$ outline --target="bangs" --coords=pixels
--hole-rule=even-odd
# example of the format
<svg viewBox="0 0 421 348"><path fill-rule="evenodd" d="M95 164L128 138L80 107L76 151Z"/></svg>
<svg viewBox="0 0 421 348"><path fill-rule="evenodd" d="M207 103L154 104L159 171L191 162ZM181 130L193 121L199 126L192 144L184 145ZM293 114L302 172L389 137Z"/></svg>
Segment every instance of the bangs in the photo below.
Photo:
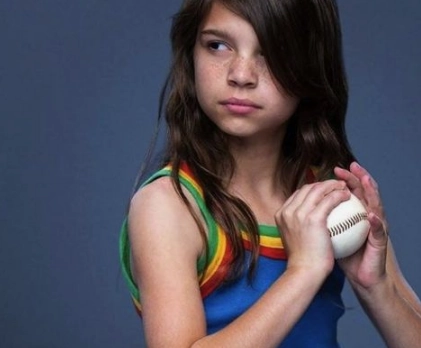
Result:
<svg viewBox="0 0 421 348"><path fill-rule="evenodd" d="M218 0L229 9L250 23L254 29L269 68L273 76L282 86L287 93L302 99L324 99L331 91L331 86L335 74L342 71L332 72L332 66L342 61L341 44L341 37L338 14L335 2L331 0ZM334 96L330 95L329 99Z"/></svg>
<svg viewBox="0 0 421 348"><path fill-rule="evenodd" d="M286 4L291 1L261 0L220 0L227 8L241 17L251 24L254 29L269 68L273 76L282 86L286 92L292 95L300 97L296 84L299 79L295 75L297 70L296 65L298 59L302 59L302 55L298 54L300 43L306 35L303 27L298 18L291 18L295 11L288 11ZM299 36L300 40L296 39Z"/></svg>

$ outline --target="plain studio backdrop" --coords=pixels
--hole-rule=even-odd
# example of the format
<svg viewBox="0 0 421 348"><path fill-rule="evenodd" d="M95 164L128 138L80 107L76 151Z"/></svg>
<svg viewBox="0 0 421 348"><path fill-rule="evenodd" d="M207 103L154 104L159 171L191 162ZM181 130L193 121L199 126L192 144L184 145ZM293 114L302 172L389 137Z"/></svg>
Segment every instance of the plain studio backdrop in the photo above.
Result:
<svg viewBox="0 0 421 348"><path fill-rule="evenodd" d="M159 91L168 70L169 56L168 34L171 16L179 7L181 1L101 0L1 0L0 5L0 218L2 230L0 236L0 346L5 348L130 347L144 347L141 325L131 304L129 294L120 272L118 256L118 233L136 173L147 149L155 124ZM390 224L390 232L403 272L417 293L421 295L421 253L420 203L421 156L420 147L421 125L421 68L421 2L417 0L339 0L342 21L345 59L350 87L350 99L347 123L350 143L360 162L367 167L379 183ZM344 296L347 311L340 323L339 338L344 348L385 346L347 286Z"/></svg>

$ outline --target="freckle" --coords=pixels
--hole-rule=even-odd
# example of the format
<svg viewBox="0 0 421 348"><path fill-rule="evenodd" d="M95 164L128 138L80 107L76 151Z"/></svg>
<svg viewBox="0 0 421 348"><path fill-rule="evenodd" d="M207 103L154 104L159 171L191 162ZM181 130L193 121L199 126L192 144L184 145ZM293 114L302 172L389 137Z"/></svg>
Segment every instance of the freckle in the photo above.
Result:
<svg viewBox="0 0 421 348"><path fill-rule="evenodd" d="M213 70L220 70L221 68L221 64L219 63L211 63L211 65L210 65Z"/></svg>

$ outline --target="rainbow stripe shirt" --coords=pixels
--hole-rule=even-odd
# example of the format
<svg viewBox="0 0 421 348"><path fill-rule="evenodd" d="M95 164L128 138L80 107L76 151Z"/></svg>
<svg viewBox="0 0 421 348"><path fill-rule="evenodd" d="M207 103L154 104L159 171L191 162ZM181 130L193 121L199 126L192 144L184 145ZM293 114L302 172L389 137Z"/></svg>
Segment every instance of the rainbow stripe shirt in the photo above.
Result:
<svg viewBox="0 0 421 348"><path fill-rule="evenodd" d="M205 221L208 234L208 259L203 255L197 261L197 273L206 316L207 332L211 334L223 328L251 307L285 271L287 263L287 256L283 247L281 234L276 226L259 225L260 243L258 261L254 278L250 284L246 274L233 281L224 282L231 256L229 240L224 232L216 222L207 208L203 198L203 192L186 164L182 166L179 173L180 183L190 192L197 204ZM338 348L337 337L337 323L344 311L344 307L341 296L345 276L336 264L334 269L312 301L309 307L287 336L279 347L286 348ZM141 308L139 292L132 275L130 267L130 245L128 237L127 219L122 226L120 237L120 260L124 277L127 283L137 312L141 315ZM167 166L150 177L142 186L146 185L160 177L171 175L171 166ZM243 243L246 249L247 259L251 256L247 234L243 232Z"/></svg>

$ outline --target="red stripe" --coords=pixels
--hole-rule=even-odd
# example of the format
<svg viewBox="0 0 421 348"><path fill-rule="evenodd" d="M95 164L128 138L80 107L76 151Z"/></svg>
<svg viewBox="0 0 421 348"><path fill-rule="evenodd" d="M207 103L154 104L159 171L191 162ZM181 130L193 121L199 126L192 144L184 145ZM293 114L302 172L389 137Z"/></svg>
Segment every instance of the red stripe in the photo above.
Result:
<svg viewBox="0 0 421 348"><path fill-rule="evenodd" d="M223 282L227 275L232 261L232 249L230 244L227 239L226 245L226 249L222 260L220 265L215 273L211 276L212 277L205 282L207 283L202 284L200 288L202 298L204 298L210 294L213 291Z"/></svg>
<svg viewBox="0 0 421 348"><path fill-rule="evenodd" d="M138 317L142 317L142 313L140 309L138 307L134 301L133 299L133 305L137 314L140 316Z"/></svg>
<svg viewBox="0 0 421 348"><path fill-rule="evenodd" d="M287 256L285 251L284 249L276 248L272 248L268 247L260 246L260 253L261 255L269 258L283 260L287 260Z"/></svg>
<svg viewBox="0 0 421 348"><path fill-rule="evenodd" d="M180 169L186 173L190 178L193 181L197 183L197 182L190 168L186 162L184 161L183 160L180 164Z"/></svg>
<svg viewBox="0 0 421 348"><path fill-rule="evenodd" d="M282 248L276 248L259 245L259 253L260 255L274 259L286 260L287 256L285 250ZM243 239L243 244L246 249L250 251L251 251L251 244L249 240Z"/></svg>

